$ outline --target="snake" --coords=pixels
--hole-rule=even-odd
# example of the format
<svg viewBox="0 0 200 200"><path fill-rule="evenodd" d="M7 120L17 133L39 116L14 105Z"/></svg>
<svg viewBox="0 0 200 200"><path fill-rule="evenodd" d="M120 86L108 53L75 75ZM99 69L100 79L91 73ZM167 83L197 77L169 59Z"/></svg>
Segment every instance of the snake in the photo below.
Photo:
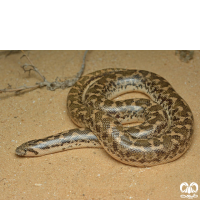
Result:
<svg viewBox="0 0 200 200"><path fill-rule="evenodd" d="M131 166L140 167L149 167L170 162L175 160L184 154L190 146L192 140L194 119L190 108L186 102L173 88L167 80L155 73L143 70L135 69L113 68L106 68L88 74L81 77L71 88L68 94L67 101L67 107L68 113L71 119L79 128L68 130L40 139L35 139L24 143L15 149L15 153L19 156L40 156L77 148L91 147L102 148L112 157L120 162ZM150 98L133 98L122 100L117 100L116 97L129 92L138 92L143 93Z"/></svg>

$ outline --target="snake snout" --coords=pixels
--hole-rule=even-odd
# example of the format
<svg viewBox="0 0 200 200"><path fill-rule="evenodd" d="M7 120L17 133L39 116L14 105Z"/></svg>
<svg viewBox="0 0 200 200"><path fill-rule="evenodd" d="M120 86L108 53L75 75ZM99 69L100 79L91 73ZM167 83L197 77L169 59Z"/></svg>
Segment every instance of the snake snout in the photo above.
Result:
<svg viewBox="0 0 200 200"><path fill-rule="evenodd" d="M21 146L17 147L15 151L15 153L19 156L25 156L26 154L26 149L22 148L22 144Z"/></svg>

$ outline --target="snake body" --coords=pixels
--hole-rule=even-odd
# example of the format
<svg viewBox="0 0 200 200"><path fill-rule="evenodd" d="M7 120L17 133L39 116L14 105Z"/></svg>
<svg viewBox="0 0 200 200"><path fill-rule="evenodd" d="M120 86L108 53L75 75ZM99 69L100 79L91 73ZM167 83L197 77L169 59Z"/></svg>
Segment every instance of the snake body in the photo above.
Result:
<svg viewBox="0 0 200 200"><path fill-rule="evenodd" d="M70 90L68 95L67 102L68 112L73 122L82 128L69 130L41 139L32 140L23 144L16 149L16 154L22 156L39 156L65 150L84 147L103 147L112 157L121 162L129 165L141 167L158 165L173 161L183 155L190 146L193 133L193 115L187 103L183 100L166 80L157 74L148 71L132 69L134 70L111 68L101 70L82 76ZM111 99L125 93L134 91L145 93L151 99L128 99L121 101L115 101ZM141 124L131 127L123 125L132 122L140 122Z"/></svg>

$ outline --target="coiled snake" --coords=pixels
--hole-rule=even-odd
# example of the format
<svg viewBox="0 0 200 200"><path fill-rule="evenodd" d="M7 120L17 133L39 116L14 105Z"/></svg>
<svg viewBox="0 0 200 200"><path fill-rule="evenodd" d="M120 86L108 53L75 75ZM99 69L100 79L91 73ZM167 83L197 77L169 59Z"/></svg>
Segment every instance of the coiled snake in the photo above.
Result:
<svg viewBox="0 0 200 200"><path fill-rule="evenodd" d="M16 154L22 156L39 156L69 149L85 147L103 147L112 157L121 162L130 165L142 167L156 165L170 162L180 157L190 146L193 133L193 115L187 103L182 99L165 79L154 73L142 70L135 70L112 68L97 71L81 77L77 83L70 89L67 100L67 104L68 112L73 122L79 126L84 128L68 130L42 139L32 140L23 144L16 149ZM144 93L152 99L129 99L122 101L113 101L112 99L120 95L132 91L136 91ZM121 124L141 121L140 125L129 127Z"/></svg>

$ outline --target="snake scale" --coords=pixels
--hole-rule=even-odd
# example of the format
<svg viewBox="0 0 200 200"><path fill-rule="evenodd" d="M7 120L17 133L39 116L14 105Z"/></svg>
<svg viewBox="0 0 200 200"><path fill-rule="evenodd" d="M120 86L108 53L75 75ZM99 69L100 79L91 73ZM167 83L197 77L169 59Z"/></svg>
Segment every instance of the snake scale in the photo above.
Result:
<svg viewBox="0 0 200 200"><path fill-rule="evenodd" d="M144 70L113 68L109 68L93 72L81 77L70 90L68 95L67 102L68 113L75 124L82 128L69 130L41 139L32 140L22 144L16 150L16 154L20 156L39 156L70 149L85 147L103 147L107 153L120 162L130 165L140 167L152 166L173 161L183 155L190 146L193 133L193 115L187 103L183 100L166 80L157 74ZM121 94L134 91L141 92L150 97L150 99L141 98L127 99L122 101L112 100ZM139 122L141 124L134 126L127 126L126 123Z"/></svg>

